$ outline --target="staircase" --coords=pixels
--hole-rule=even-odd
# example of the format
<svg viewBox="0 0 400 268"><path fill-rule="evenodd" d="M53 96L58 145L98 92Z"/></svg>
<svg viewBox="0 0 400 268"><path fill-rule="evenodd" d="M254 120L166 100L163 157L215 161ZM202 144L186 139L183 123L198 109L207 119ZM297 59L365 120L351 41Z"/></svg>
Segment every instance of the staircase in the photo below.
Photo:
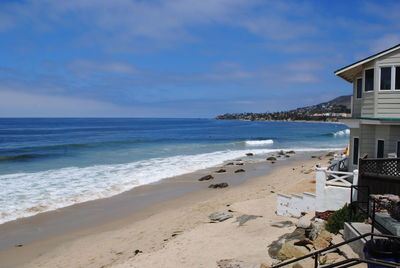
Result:
<svg viewBox="0 0 400 268"><path fill-rule="evenodd" d="M316 208L315 206L316 202L316 195L308 192L304 192L303 194L297 194L287 195L279 193L277 195L277 214L280 215L287 216L300 217L302 212L314 212Z"/></svg>
<svg viewBox="0 0 400 268"><path fill-rule="evenodd" d="M352 193L351 189L352 185L357 185L358 179L358 170L354 170L353 172L346 172L329 170L326 168L317 168L315 173L316 183L316 190L315 194L305 192L301 194L294 194L288 195L280 193L277 194L277 215L300 217L303 212L312 212L316 211L320 212L329 211L334 211L342 208L345 204L350 202L350 198L352 195L353 200L356 200L356 192Z"/></svg>

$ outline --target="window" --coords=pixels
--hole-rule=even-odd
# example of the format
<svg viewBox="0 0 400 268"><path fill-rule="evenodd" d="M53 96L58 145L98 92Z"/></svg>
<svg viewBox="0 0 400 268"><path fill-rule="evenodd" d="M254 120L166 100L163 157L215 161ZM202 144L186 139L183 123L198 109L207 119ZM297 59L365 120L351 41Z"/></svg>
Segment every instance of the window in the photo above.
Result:
<svg viewBox="0 0 400 268"><path fill-rule="evenodd" d="M357 78L356 85L356 98L362 98L362 80L360 77L358 80Z"/></svg>
<svg viewBox="0 0 400 268"><path fill-rule="evenodd" d="M395 67L395 88L396 90L400 90L400 65L399 67Z"/></svg>
<svg viewBox="0 0 400 268"><path fill-rule="evenodd" d="M359 151L359 138L354 138L353 141L353 165L358 165Z"/></svg>
<svg viewBox="0 0 400 268"><path fill-rule="evenodd" d="M365 91L373 91L374 89L374 69L367 69L369 70L365 70Z"/></svg>
<svg viewBox="0 0 400 268"><path fill-rule="evenodd" d="M400 158L400 141L398 141L397 144L397 158Z"/></svg>
<svg viewBox="0 0 400 268"><path fill-rule="evenodd" d="M384 156L384 140L378 140L377 143L377 158L383 158Z"/></svg>
<svg viewBox="0 0 400 268"><path fill-rule="evenodd" d="M380 70L380 89L383 90L391 90L391 77L392 67L381 67Z"/></svg>

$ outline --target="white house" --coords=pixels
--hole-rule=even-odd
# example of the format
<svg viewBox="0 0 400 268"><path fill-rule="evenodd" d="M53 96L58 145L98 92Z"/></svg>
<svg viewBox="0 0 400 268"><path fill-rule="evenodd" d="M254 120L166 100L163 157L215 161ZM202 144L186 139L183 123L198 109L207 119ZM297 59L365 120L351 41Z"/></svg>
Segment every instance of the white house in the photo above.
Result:
<svg viewBox="0 0 400 268"><path fill-rule="evenodd" d="M352 118L341 121L348 125L350 129L350 150L349 169L353 170L358 168L359 158L381 158L400 157L400 44L344 67L334 72L339 77L352 84L353 88L352 105Z"/></svg>

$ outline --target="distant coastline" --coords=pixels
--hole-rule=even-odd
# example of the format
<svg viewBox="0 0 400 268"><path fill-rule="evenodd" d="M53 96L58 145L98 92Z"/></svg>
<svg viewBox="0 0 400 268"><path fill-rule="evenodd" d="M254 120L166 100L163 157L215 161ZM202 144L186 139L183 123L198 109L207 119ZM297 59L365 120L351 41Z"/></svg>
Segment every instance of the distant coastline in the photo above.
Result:
<svg viewBox="0 0 400 268"><path fill-rule="evenodd" d="M259 121L278 122L290 122L309 123L324 123L341 124L345 124L339 121L340 119L344 119L346 117L336 118L329 118L325 120L310 119L310 120L286 120L280 119L282 120L276 119L277 120L271 119L251 119L231 118L221 118L221 116L218 116L214 118L217 120L230 120L249 121Z"/></svg>
<svg viewBox="0 0 400 268"><path fill-rule="evenodd" d="M341 96L334 99L333 100L315 105L304 107L286 111L258 113L228 113L216 116L215 119L220 120L236 120L259 121L273 121L296 122L328 122L339 123L340 119L351 117L351 96Z"/></svg>

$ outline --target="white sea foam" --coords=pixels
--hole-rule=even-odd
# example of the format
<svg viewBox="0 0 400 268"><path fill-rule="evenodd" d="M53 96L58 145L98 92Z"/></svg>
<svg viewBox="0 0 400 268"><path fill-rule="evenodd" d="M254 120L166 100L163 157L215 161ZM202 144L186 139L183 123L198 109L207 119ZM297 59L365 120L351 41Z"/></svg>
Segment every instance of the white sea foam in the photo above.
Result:
<svg viewBox="0 0 400 268"><path fill-rule="evenodd" d="M227 150L217 152L192 155L185 155L162 158L155 158L126 164L104 165L98 165L80 168L72 167L33 173L22 173L0 175L0 223L34 215L40 213L83 202L112 196L141 185L148 184L166 178L176 176L221 164L225 161L241 157L249 150ZM288 151L288 147L279 149L251 149L254 154L265 154L283 149ZM295 151L314 151L337 150L339 148L325 148L321 149L299 148Z"/></svg>
<svg viewBox="0 0 400 268"><path fill-rule="evenodd" d="M274 143L275 142L271 139L267 139L269 140L251 140L245 141L245 144L249 146L259 146L270 145Z"/></svg>
<svg viewBox="0 0 400 268"><path fill-rule="evenodd" d="M345 130L338 131L332 134L335 136L339 136L350 135L350 131L349 129L345 129Z"/></svg>

